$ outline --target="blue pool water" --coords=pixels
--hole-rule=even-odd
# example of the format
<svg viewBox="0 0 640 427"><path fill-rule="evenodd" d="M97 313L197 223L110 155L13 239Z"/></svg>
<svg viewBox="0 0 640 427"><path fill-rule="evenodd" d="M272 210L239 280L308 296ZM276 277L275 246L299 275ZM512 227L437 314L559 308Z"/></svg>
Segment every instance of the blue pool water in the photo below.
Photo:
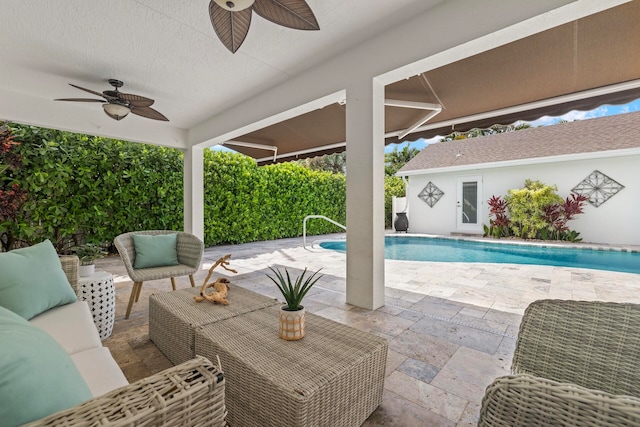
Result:
<svg viewBox="0 0 640 427"><path fill-rule="evenodd" d="M417 237L412 236L392 237L386 236L385 241L385 258L395 260L450 262L507 263L516 264L529 264L586 268L633 273L640 274L640 253L629 252L547 247L501 243L489 243L439 238ZM335 242L324 242L320 244L322 248L346 252L346 241Z"/></svg>

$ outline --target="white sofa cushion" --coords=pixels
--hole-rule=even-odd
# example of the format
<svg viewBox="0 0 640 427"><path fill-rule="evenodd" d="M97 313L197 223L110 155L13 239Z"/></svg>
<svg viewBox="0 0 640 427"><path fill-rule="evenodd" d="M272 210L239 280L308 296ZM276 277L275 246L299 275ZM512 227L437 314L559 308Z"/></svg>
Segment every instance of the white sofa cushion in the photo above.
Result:
<svg viewBox="0 0 640 427"><path fill-rule="evenodd" d="M43 330L51 335L63 348L70 355L90 349L102 347L101 341L87 302L83 301L76 301L76 302L51 309L29 320L31 324Z"/></svg>
<svg viewBox="0 0 640 427"><path fill-rule="evenodd" d="M85 381L94 397L100 396L112 390L129 384L126 378L106 347L100 347L87 350L71 355L72 360Z"/></svg>

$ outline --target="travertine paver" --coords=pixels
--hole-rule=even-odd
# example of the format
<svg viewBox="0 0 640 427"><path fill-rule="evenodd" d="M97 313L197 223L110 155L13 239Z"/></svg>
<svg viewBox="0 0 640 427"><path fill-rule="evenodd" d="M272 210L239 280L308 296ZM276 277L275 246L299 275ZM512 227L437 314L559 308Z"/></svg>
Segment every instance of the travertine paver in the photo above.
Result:
<svg viewBox="0 0 640 427"><path fill-rule="evenodd" d="M363 425L368 426L411 426L458 427L475 425L484 388L496 377L508 373L521 317L528 304L540 298L587 299L640 303L640 275L593 270L530 265L443 263L389 261L385 262L386 306L375 311L365 310L346 304L346 258L344 254L317 248L309 250L302 248L302 239L285 239L277 241L206 248L202 270L195 275L197 284L201 284L210 266L221 256L232 253L231 266L239 271L237 275L224 271L218 272L238 285L271 297L280 298L279 292L266 276L268 266L288 267L291 271L307 267L312 270L322 268L324 276L305 298L304 305L309 311L375 334L388 340L387 382L382 404ZM109 257L98 261L97 269L112 272L116 286L116 321L112 336L103 343L110 349L129 380L134 381L170 366L169 362L148 339L148 296L155 292L166 292L171 289L169 281L153 281L145 283L140 300L128 320L123 318L132 285L119 258ZM177 278L178 288L190 287L188 278Z"/></svg>

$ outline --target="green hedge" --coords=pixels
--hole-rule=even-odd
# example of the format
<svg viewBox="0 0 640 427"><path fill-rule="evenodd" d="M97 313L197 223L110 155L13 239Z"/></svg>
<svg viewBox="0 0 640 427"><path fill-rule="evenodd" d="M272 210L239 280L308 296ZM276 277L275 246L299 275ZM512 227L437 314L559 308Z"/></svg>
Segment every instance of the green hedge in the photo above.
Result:
<svg viewBox="0 0 640 427"><path fill-rule="evenodd" d="M12 232L25 244L31 244L47 238L51 239L60 251L80 241L109 242L119 233L134 229L178 229L183 227L183 166L182 153L178 150L114 140L28 126L11 125L16 140L20 141L19 152L23 159L22 168L13 172L13 176L28 193L22 216L16 224L0 224L0 232Z"/></svg>
<svg viewBox="0 0 640 427"><path fill-rule="evenodd" d="M346 183L344 175L313 171L294 163L283 163L259 168L251 158L233 153L206 150L204 162L205 178L205 244L210 245L269 240L302 235L302 223L305 216L313 214L324 215L344 224L346 219ZM325 221L308 220L307 234L323 234L341 230Z"/></svg>
<svg viewBox="0 0 640 427"><path fill-rule="evenodd" d="M7 179L15 179L28 193L28 199L17 222L0 223L0 234L9 233L16 237L19 245L29 245L49 237L61 252L80 242L110 243L114 237L125 231L149 229L183 229L183 154L179 150L12 124L15 140L22 142L17 148L23 159L22 167L10 173ZM303 217L310 214L322 214L344 224L346 219L345 175L314 171L290 162L258 168L253 160L244 155L206 150L204 162L205 244L209 246L224 243L238 243L301 236ZM340 230L327 221L309 220L308 234L322 234Z"/></svg>

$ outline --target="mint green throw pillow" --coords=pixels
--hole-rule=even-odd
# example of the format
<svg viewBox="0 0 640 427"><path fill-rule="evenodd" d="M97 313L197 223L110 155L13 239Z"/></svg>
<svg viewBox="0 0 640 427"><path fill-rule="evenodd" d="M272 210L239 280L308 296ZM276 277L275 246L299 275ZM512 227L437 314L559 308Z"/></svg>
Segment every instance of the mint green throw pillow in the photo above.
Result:
<svg viewBox="0 0 640 427"><path fill-rule="evenodd" d="M163 266L171 266L180 264L177 255L177 233L171 234L152 235L140 234L132 234L136 254L134 264L134 268L139 269Z"/></svg>
<svg viewBox="0 0 640 427"><path fill-rule="evenodd" d="M28 319L52 308L77 301L77 298L62 268L57 254L50 240L46 240L30 247L23 248L0 254L0 305Z"/></svg>
<svg viewBox="0 0 640 427"><path fill-rule="evenodd" d="M5 308L0 307L0 424L4 426L18 426L75 406L93 397L87 385L75 366L70 357L54 339L44 331L29 324L25 319Z"/></svg>

